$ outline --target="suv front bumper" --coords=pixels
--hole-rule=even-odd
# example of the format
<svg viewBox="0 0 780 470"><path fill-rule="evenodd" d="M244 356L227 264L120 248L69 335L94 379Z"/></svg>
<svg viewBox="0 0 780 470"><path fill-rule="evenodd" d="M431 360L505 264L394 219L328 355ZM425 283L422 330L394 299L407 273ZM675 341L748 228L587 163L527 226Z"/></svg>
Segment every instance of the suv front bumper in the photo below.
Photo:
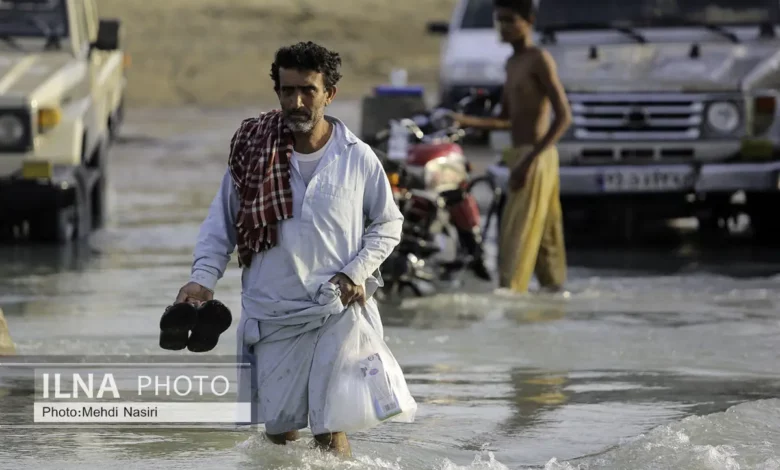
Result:
<svg viewBox="0 0 780 470"><path fill-rule="evenodd" d="M740 191L751 192L777 192L780 196L780 161L774 144L761 141L754 142L697 140L690 142L658 141L652 142L608 141L560 141L556 145L562 163L560 169L560 192L562 196L586 195L591 196L654 194L728 193ZM491 148L497 152L512 146L508 132L497 131L490 134ZM509 174L507 169L494 165L489 170L498 186L506 188ZM744 156L753 155L764 159L744 161ZM674 156L675 151L687 150L684 154Z"/></svg>
<svg viewBox="0 0 780 470"><path fill-rule="evenodd" d="M676 193L731 193L739 191L752 192L777 192L780 196L780 161L757 163L736 163L640 165L588 166L564 166L560 168L560 192L562 196L588 196L629 194ZM505 189L508 183L509 169L494 163L487 169L497 186Z"/></svg>
<svg viewBox="0 0 780 470"><path fill-rule="evenodd" d="M19 173L0 178L0 222L13 222L26 219L38 212L45 212L60 209L73 205L77 199L77 191L90 181L91 172L81 167L76 167L55 165L49 172L48 178L42 174L37 177L30 175L24 177Z"/></svg>
<svg viewBox="0 0 780 470"><path fill-rule="evenodd" d="M0 222L10 222L28 218L38 212L45 212L73 205L76 197L76 186L65 186L48 181L42 182L31 180L3 178L0 182Z"/></svg>

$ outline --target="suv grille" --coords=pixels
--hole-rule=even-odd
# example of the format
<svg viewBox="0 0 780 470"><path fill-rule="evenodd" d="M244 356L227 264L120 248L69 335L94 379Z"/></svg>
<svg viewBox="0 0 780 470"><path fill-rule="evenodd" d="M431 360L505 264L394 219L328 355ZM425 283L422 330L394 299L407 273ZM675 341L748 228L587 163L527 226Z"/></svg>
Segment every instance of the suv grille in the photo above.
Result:
<svg viewBox="0 0 780 470"><path fill-rule="evenodd" d="M600 94L591 96L583 95L571 98L574 138L584 140L694 140L699 137L703 116L704 105L702 101L689 95L666 95L643 96L617 95L613 96Z"/></svg>

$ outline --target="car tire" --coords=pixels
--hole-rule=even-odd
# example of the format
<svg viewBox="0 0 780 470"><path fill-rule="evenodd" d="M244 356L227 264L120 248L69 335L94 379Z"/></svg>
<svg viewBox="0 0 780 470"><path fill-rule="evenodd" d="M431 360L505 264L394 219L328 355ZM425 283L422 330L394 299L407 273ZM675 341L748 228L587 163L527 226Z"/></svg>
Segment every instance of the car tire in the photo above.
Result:
<svg viewBox="0 0 780 470"><path fill-rule="evenodd" d="M88 236L91 223L91 208L89 195L86 191L83 178L77 176L78 185L74 188L75 196L72 203L68 206L45 211L38 217L30 221L29 225L30 233L30 238L36 241L63 245L84 236Z"/></svg>
<svg viewBox="0 0 780 470"><path fill-rule="evenodd" d="M30 232L32 240L48 243L65 244L75 239L78 234L78 205L74 205L67 207L42 213L39 217L30 221Z"/></svg>
<svg viewBox="0 0 780 470"><path fill-rule="evenodd" d="M105 226L108 218L108 208L107 187L106 176L102 174L92 190L91 201L91 229L98 229Z"/></svg>
<svg viewBox="0 0 780 470"><path fill-rule="evenodd" d="M724 219L716 215L710 215L706 216L701 216L697 217L698 228L697 232L700 240L706 244L724 241L729 234L728 223L728 219Z"/></svg>
<svg viewBox="0 0 780 470"><path fill-rule="evenodd" d="M760 244L765 245L776 246L780 245L780 220L775 212L773 215L770 211L757 211L750 214L750 225L754 240Z"/></svg>

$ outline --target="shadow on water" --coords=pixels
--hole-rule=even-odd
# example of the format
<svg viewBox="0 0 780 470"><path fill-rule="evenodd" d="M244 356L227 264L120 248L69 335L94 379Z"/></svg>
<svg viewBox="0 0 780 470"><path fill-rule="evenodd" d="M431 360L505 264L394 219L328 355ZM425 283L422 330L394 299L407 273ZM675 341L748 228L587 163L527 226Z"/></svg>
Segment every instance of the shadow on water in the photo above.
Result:
<svg viewBox="0 0 780 470"><path fill-rule="evenodd" d="M746 245L725 245L720 247L704 246L694 243L664 245L637 244L632 246L573 248L567 249L569 267L579 267L591 270L619 271L622 276L634 274L641 275L653 274L657 275L695 273L708 273L738 278L774 276L780 273L780 249ZM38 275L81 270L89 266L101 256L102 252L86 239L63 246L24 244L0 244L0 262L3 268L0 276Z"/></svg>
<svg viewBox="0 0 780 470"><path fill-rule="evenodd" d="M667 275L665 274L707 273L739 278L762 277L780 274L780 249L772 247L753 245L749 243L727 243L712 245L698 242L694 240L680 240L676 243L637 243L630 245L600 246L568 246L567 253L569 266L608 271L619 270L621 275L642 274Z"/></svg>
<svg viewBox="0 0 780 470"><path fill-rule="evenodd" d="M474 303L476 299L472 299L468 302L460 302L458 298L450 294L445 294L440 297L413 299L402 306L390 304L381 304L380 308L384 327L394 327L411 328L423 330L454 329L463 329L484 319L484 315Z"/></svg>
<svg viewBox="0 0 780 470"><path fill-rule="evenodd" d="M40 244L0 244L0 259L3 267L0 273L0 278L12 278L20 276L48 275L72 271L80 271L88 267L102 254L90 244L88 240L82 240L63 246Z"/></svg>
<svg viewBox="0 0 780 470"><path fill-rule="evenodd" d="M605 408L600 412L619 415L622 407L627 414L629 407L646 405L648 409L676 409L688 415L705 415L724 411L737 403L775 398L780 390L780 379L753 379L718 377L701 377L655 372L613 371L593 371L572 373L516 368L509 373L514 395L510 399L514 411L513 416L502 425L503 431L512 434L519 434L545 420L543 415L563 406L607 405L612 411Z"/></svg>
<svg viewBox="0 0 780 470"><path fill-rule="evenodd" d="M642 232L630 242L615 240L614 236L593 232L585 234L567 234L567 260L570 266L601 270L621 270L623 275L633 272L647 274L709 273L739 278L771 276L780 273L780 249L776 246L758 244L745 234L738 234L709 238L694 231L669 224L650 228Z"/></svg>
<svg viewBox="0 0 780 470"><path fill-rule="evenodd" d="M641 275L653 274L657 275L706 273L739 278L764 277L780 274L780 249L749 246L704 247L696 244L681 244L674 246L650 246L644 245L629 247L578 249L570 249L567 254L569 266L608 271L619 270L622 276L634 274Z"/></svg>

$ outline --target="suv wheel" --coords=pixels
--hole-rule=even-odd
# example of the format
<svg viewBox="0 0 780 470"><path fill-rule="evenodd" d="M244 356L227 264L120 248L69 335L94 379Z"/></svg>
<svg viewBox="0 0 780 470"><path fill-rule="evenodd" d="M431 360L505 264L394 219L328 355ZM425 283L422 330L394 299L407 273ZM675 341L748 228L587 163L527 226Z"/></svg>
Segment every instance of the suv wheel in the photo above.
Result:
<svg viewBox="0 0 780 470"><path fill-rule="evenodd" d="M33 239L45 242L53 242L61 244L67 243L75 238L78 232L78 224L77 205L44 213L40 216L30 222L30 230Z"/></svg>

